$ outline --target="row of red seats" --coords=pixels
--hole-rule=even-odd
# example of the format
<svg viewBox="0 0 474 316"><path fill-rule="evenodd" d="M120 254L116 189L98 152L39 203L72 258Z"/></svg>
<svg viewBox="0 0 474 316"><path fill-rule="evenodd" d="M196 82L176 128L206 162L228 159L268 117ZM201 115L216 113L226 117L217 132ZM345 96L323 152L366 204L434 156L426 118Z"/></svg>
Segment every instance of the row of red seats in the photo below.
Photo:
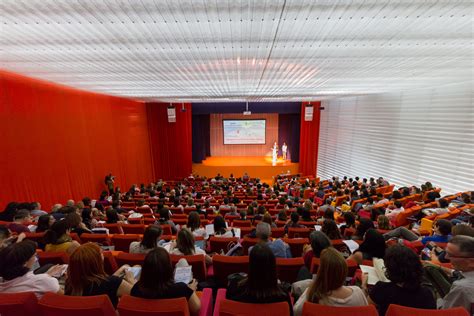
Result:
<svg viewBox="0 0 474 316"><path fill-rule="evenodd" d="M38 301L35 295L30 292L13 294L0 294L0 313L4 316L24 316L29 315L56 316L64 315L73 316L184 316L190 315L186 298L155 300L142 299L126 295L121 298L116 311L106 295L84 297L59 295L51 293L47 293ZM255 315L270 316L276 315L289 316L290 312L286 302L266 304L254 304L237 302L225 299L226 289L218 290L214 309L212 305L212 289L204 289L201 299L201 308L199 316L251 316ZM355 316L378 316L377 311L373 305L354 307L338 307L322 305L306 302L303 307L302 316L309 316L321 315L330 316L348 315ZM468 316L468 312L460 307L444 310L427 310L407 307L391 304L385 316Z"/></svg>

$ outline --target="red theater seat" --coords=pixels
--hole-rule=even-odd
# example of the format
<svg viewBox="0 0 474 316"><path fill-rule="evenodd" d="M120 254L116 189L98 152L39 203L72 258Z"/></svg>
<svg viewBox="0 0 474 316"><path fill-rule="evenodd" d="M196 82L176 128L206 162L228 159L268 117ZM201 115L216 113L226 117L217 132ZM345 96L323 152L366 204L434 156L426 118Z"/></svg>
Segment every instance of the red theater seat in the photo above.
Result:
<svg viewBox="0 0 474 316"><path fill-rule="evenodd" d="M69 259L68 253L64 252L37 252L39 263L42 266L46 264L64 264L68 263Z"/></svg>
<svg viewBox="0 0 474 316"><path fill-rule="evenodd" d="M145 229L145 225L141 224L123 224L122 227L124 234L144 234Z"/></svg>
<svg viewBox="0 0 474 316"><path fill-rule="evenodd" d="M115 257L118 267L121 267L122 265L127 264L131 266L138 265L142 265L144 261L146 255L144 254L136 254L124 253L120 253Z"/></svg>
<svg viewBox="0 0 474 316"><path fill-rule="evenodd" d="M285 281L291 283L296 282L299 270L304 266L304 261L302 257L297 258L277 258L276 261L277 274L280 281Z"/></svg>
<svg viewBox="0 0 474 316"><path fill-rule="evenodd" d="M199 281L204 281L206 278L207 274L207 270L205 260L205 256L201 254L197 255L191 255L185 256L175 255L171 254L170 256L173 267L173 268L180 259L183 258L188 262L188 264L192 266L193 277Z"/></svg>
<svg viewBox="0 0 474 316"><path fill-rule="evenodd" d="M347 315L350 316L378 316L378 313L374 305L361 306L347 307L342 307L323 305L306 302L304 302L302 316L312 316L316 315L333 316Z"/></svg>
<svg viewBox="0 0 474 316"><path fill-rule="evenodd" d="M117 308L120 316L189 316L190 314L186 298L162 299L146 299L134 297L126 295L121 298Z"/></svg>
<svg viewBox="0 0 474 316"><path fill-rule="evenodd" d="M121 251L128 252L130 244L135 241L140 241L142 237L141 235L137 234L124 234L122 235L114 235L112 238L112 244L114 245L114 249L117 251Z"/></svg>
<svg viewBox="0 0 474 316"><path fill-rule="evenodd" d="M287 302L283 302L264 304L258 304L244 303L225 299L226 291L225 289L219 289L217 294L215 306L214 311L214 316L256 316L254 315L263 316L289 316L290 314L289 306Z"/></svg>
<svg viewBox="0 0 474 316"><path fill-rule="evenodd" d="M210 245L210 251L212 252L219 253L222 251L225 253L236 243L238 242L238 238L234 237L227 238L221 237L212 237L209 239Z"/></svg>
<svg viewBox="0 0 474 316"><path fill-rule="evenodd" d="M37 311L37 305L38 301L36 295L32 292L25 292L23 293L4 293L0 294L0 315L5 316L23 316L34 315L38 314Z"/></svg>
<svg viewBox="0 0 474 316"><path fill-rule="evenodd" d="M214 275L217 281L220 286L227 286L227 276L233 273L243 272L248 273L249 257L247 256L224 256L215 254L213 257L213 266Z"/></svg>
<svg viewBox="0 0 474 316"><path fill-rule="evenodd" d="M469 316L469 314L464 308L460 307L449 309L442 310L420 309L402 306L394 304L391 304L386 312L386 316Z"/></svg>
<svg viewBox="0 0 474 316"><path fill-rule="evenodd" d="M79 296L68 296L51 293L46 293L38 304L41 313L36 313L33 315L50 316L65 316L63 315L72 316L117 316L114 308L107 295L91 296L87 296L83 297Z"/></svg>

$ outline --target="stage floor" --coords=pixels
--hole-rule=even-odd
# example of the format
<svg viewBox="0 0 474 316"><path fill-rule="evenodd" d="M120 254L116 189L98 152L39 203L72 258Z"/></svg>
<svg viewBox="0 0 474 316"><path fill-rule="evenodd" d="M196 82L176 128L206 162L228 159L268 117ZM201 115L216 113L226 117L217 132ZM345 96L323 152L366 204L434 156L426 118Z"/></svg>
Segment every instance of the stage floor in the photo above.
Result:
<svg viewBox="0 0 474 316"><path fill-rule="evenodd" d="M209 157L199 164L193 164L192 172L201 176L213 177L220 173L222 176L227 177L232 173L236 177L241 177L246 172L252 177L260 178L264 182L273 183L273 177L279 174L288 173L294 174L298 172L299 164L288 161L283 161L280 157L277 161L276 165L273 167L271 156L249 156L245 157L227 156L222 156L218 157Z"/></svg>

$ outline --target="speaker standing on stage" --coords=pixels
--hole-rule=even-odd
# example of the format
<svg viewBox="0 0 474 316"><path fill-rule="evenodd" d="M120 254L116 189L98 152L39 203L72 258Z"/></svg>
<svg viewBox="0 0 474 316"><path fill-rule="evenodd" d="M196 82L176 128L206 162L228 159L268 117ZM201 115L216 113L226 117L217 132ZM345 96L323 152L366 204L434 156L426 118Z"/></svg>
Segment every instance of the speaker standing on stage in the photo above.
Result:
<svg viewBox="0 0 474 316"><path fill-rule="evenodd" d="M278 147L277 142L274 142L274 144L272 148L272 165L276 165L277 159Z"/></svg>
<svg viewBox="0 0 474 316"><path fill-rule="evenodd" d="M287 159L287 146L285 141L282 146L282 156L284 161L288 160Z"/></svg>

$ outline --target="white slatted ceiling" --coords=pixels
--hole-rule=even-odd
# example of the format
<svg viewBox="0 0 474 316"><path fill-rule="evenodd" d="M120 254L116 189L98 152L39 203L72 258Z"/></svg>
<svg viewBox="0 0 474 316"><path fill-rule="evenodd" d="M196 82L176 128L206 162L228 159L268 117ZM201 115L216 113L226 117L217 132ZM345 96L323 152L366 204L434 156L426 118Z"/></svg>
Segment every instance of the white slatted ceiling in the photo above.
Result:
<svg viewBox="0 0 474 316"><path fill-rule="evenodd" d="M417 185L429 181L443 189L443 193L447 194L474 189L474 118L472 81L462 84L448 85L431 89L415 90L397 93L335 99L322 102L325 109L321 114L321 123L317 175L324 179L336 176L383 177L390 180L398 186L405 185Z"/></svg>

